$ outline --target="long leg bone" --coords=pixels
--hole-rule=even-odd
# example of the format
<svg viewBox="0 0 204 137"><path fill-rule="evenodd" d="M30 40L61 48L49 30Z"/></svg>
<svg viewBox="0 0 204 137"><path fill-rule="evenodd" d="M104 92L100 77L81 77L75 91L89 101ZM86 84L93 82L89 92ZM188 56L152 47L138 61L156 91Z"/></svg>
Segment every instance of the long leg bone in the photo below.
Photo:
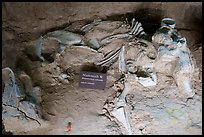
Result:
<svg viewBox="0 0 204 137"><path fill-rule="evenodd" d="M126 104L125 102L125 98L128 92L129 91L128 86L126 83L123 91L119 98L115 108L114 108L112 112L111 112L114 117L120 122L121 122L123 126L124 126L127 131L127 132L130 136L132 133L130 125L128 119L126 115L125 109L124 108Z"/></svg>

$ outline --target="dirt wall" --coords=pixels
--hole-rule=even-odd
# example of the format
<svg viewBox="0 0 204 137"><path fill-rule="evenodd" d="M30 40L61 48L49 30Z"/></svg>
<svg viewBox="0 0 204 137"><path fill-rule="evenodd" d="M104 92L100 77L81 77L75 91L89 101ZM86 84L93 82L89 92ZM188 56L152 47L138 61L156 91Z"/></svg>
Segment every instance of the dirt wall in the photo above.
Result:
<svg viewBox="0 0 204 137"><path fill-rule="evenodd" d="M152 14L152 11L155 11L154 14L159 14L163 17L170 17L175 19L177 24L178 29L179 28L194 29L201 30L200 27L202 27L202 2L144 2L146 3L140 2L65 2L67 3L59 2L24 2L3 2L2 5L2 28L3 40L9 40L14 39L22 41L26 41L35 39L44 33L52 29L69 26L70 22L78 20L89 19L100 17L106 18L105 17L113 15L120 14L135 12L139 10L145 9L148 11L142 12L145 14ZM148 10L149 9L154 9L152 10Z"/></svg>

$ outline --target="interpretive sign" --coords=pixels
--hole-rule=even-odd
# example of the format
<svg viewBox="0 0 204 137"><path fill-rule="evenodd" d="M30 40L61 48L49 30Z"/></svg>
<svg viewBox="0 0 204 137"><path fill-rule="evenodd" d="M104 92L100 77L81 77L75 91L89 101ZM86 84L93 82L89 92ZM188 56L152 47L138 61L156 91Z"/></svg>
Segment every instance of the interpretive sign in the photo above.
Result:
<svg viewBox="0 0 204 137"><path fill-rule="evenodd" d="M106 79L107 75L104 73L99 73L84 71L82 71L80 75L79 86L79 87L83 88L98 89L103 90L105 89Z"/></svg>

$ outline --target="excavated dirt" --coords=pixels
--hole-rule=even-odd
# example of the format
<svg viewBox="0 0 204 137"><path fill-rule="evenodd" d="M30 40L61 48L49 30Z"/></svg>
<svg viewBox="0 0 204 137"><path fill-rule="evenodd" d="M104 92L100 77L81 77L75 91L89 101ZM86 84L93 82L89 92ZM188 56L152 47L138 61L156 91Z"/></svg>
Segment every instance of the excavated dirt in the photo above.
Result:
<svg viewBox="0 0 204 137"><path fill-rule="evenodd" d="M38 135L117 135L123 134L116 122L112 122L105 116L100 114L103 107L107 99L112 99L118 91L114 85L121 75L118 71L118 64L116 63L109 68L93 68L92 63L103 58L103 53L106 53L117 46L122 46L120 40L115 41L103 48L98 50L100 53L86 49L74 48L66 48L63 54L53 60L52 58L46 62L32 60L25 54L24 50L30 41L34 40L47 33L54 30L68 30L82 35L79 29L86 24L91 22L95 19L114 20L124 23L127 17L129 21L134 17L143 23L145 31L152 35L159 26L160 19L166 16L173 17L178 23L178 30L186 39L198 69L197 75L194 80L193 87L196 93L193 99L184 100L179 93L175 82L172 77L168 77L158 73L158 83L156 87L146 88L129 80L132 85L132 90L126 97L128 116L134 134L139 135L143 135L166 134L171 135L181 134L202 135L202 31L202 8L202 4L198 3L182 3L178 4L162 2L149 4L137 3L119 3L65 3L56 3L56 6L45 3L41 4L25 3L20 4L16 3L2 3L3 19L3 28L2 32L3 36L2 57L2 68L9 67L15 71L19 69L23 71L31 77L34 86L40 86L42 93L42 100L41 105L43 118L47 123L36 129L30 131L24 132L16 127L16 131L7 131L2 127L2 134L9 134ZM107 80L105 90L90 89L78 88L80 71L89 65L92 71L107 72ZM106 24L97 27L99 31L110 27L110 32L102 31L103 32L94 31L90 34L88 33L84 36L88 38L96 37L100 39L110 33L125 32L127 30L111 30L111 26ZM66 74L69 76L68 81L60 81L57 77L61 74ZM68 121L72 122L72 129L69 133L65 130ZM47 44L53 47L57 45L56 41L47 41ZM176 11L179 11L182 16L177 16ZM166 12L165 8L172 9ZM29 20L34 17L38 19ZM25 11L29 11L27 16L23 16L28 13ZM191 19L188 13L192 14ZM46 9L46 12L40 13ZM138 12L142 17L138 16ZM184 6L186 8L179 8ZM67 17L65 13L68 13Z"/></svg>

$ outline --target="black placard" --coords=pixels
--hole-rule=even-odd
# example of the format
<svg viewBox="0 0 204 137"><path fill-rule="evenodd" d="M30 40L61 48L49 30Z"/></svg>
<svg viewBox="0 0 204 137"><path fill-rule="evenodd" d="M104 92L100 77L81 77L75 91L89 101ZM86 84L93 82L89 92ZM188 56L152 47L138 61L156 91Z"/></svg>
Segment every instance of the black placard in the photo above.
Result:
<svg viewBox="0 0 204 137"><path fill-rule="evenodd" d="M84 71L82 71L80 75L79 86L79 87L84 88L97 89L104 90L105 88L106 81L107 75L104 73L99 73Z"/></svg>

